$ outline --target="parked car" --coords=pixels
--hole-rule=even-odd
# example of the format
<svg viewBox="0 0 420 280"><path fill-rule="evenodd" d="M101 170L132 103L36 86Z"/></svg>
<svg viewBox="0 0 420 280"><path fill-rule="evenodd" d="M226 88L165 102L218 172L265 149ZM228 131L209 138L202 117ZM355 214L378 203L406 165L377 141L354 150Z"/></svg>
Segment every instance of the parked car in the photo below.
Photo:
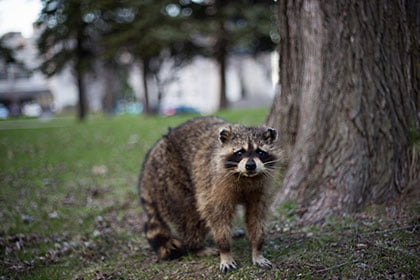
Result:
<svg viewBox="0 0 420 280"><path fill-rule="evenodd" d="M181 105L182 106L178 106L171 108L166 109L163 113L167 116L171 116L181 114L199 114L200 112L194 108L193 107Z"/></svg>
<svg viewBox="0 0 420 280"><path fill-rule="evenodd" d="M5 105L1 104L0 105L0 119L7 119L9 115L9 111L7 107Z"/></svg>
<svg viewBox="0 0 420 280"><path fill-rule="evenodd" d="M27 103L23 105L22 110L22 114L29 117L38 117L42 114L42 110L41 106L37 103L35 102L30 102L32 103Z"/></svg>
<svg viewBox="0 0 420 280"><path fill-rule="evenodd" d="M124 114L132 115L136 115L140 114L143 110L143 107L141 103L132 101L121 100L117 102L114 112L117 114L121 115Z"/></svg>

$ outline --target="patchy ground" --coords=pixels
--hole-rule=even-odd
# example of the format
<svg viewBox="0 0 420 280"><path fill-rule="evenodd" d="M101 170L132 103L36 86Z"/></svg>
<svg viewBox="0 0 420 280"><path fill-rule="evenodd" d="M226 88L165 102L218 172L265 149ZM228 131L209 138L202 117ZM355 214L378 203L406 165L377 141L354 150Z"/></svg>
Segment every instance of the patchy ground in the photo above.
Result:
<svg viewBox="0 0 420 280"><path fill-rule="evenodd" d="M38 124L36 129L0 130L0 253L0 279L420 279L419 201L415 201L402 211L398 210L398 219L388 213L393 208L373 207L351 217L329 219L322 224L307 226L295 224L301 211L291 202L284 204L271 219L264 255L274 263L274 269L266 270L252 266L249 245L245 238L235 239L233 252L241 269L227 274L218 273L218 257L197 258L189 256L177 261L158 261L147 244L141 232L144 219L138 200L136 185L142 157L155 140L166 131L166 126L174 126L189 117L156 118L122 117L111 119L96 117L83 124L58 120L44 128ZM229 112L222 115L229 120L255 125L263 120L266 110Z"/></svg>

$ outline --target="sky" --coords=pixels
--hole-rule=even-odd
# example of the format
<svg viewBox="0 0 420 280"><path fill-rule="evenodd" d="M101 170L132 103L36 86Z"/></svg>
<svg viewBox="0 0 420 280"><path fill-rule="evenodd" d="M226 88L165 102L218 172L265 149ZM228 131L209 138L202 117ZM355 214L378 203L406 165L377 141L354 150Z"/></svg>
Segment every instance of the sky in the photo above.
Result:
<svg viewBox="0 0 420 280"><path fill-rule="evenodd" d="M32 34L32 23L36 21L41 10L42 6L40 0L0 0L0 37L5 33L13 31L21 32L24 37L30 37Z"/></svg>

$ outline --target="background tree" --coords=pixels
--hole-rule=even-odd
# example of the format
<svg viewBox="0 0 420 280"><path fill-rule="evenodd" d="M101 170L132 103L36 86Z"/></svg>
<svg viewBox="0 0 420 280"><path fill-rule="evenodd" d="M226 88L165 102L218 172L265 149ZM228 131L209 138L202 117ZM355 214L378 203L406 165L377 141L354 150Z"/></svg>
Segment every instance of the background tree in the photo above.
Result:
<svg viewBox="0 0 420 280"><path fill-rule="evenodd" d="M7 33L0 37L0 79L10 79L16 78L16 75L21 76L30 76L31 71L21 59L19 59L16 53L18 50L23 48L23 46L19 44L18 46L11 45L9 40L18 33ZM21 104L18 99L12 99L5 102L12 116L18 116L21 112Z"/></svg>
<svg viewBox="0 0 420 280"><path fill-rule="evenodd" d="M78 113L80 121L85 118L88 108L84 81L84 77L87 72L92 70L91 66L95 56L94 52L96 39L90 24L89 13L91 9L92 1L78 0L42 0L43 7L38 20L42 32L38 40L38 48L43 62L40 68L44 74L51 76L61 72L66 66L70 66L77 83L78 93Z"/></svg>
<svg viewBox="0 0 420 280"><path fill-rule="evenodd" d="M254 54L275 49L273 31L272 0L249 0L233 1L227 0L201 1L186 1L166 0L160 1L146 0L142 1L132 0L113 1L109 0L94 1L70 0L43 0L44 6L38 21L42 25L43 31L39 41L39 48L44 62L41 67L44 73L51 76L61 71L68 65L72 68L77 81L79 93L79 116L83 120L87 109L83 79L85 74L92 71L92 66L97 59L104 60L104 64L121 66L117 57L129 52L142 67L142 75L145 113L150 113L148 81L163 83L163 79L156 76L160 73L160 68L167 59L173 60L174 69L183 65L196 55L202 55L215 58L219 64L220 86L220 108L227 107L226 90L226 65L228 56L233 52L244 52ZM162 85L158 83L159 96L162 96ZM112 103L107 93L107 104Z"/></svg>
<svg viewBox="0 0 420 280"><path fill-rule="evenodd" d="M8 38L7 34L0 37L0 60L5 64L13 63L14 64L18 64L22 67L25 67L23 63L18 59L16 57L15 50L8 46L7 42Z"/></svg>
<svg viewBox="0 0 420 280"><path fill-rule="evenodd" d="M144 98L143 104L146 113L151 113L149 102L149 91L148 82L153 74L155 81L160 81L156 76L164 58L168 57L176 62L177 67L181 65L198 52L198 48L192 43L188 26L184 24L188 18L188 14L182 13L179 6L171 1L154 1L150 0L142 1L127 0L116 3L111 2L106 6L102 6L102 15L111 27L106 35L107 54L113 56L124 51L129 53L142 65L142 75Z"/></svg>
<svg viewBox="0 0 420 280"><path fill-rule="evenodd" d="M126 101L135 101L135 96L134 92L129 83L128 79L131 66L119 61L118 57L98 57L99 65L96 71L95 76L101 75L104 85L104 89L102 101L102 111L110 115L114 113L119 101L123 100Z"/></svg>
<svg viewBox="0 0 420 280"><path fill-rule="evenodd" d="M263 52L271 51L275 48L277 41L276 31L274 26L274 2L267 0L215 0L211 1L194 2L186 1L179 1L182 8L191 10L190 20L193 24L192 33L202 40L203 52L200 54L214 58L219 66L219 78L220 82L219 97L219 110L228 107L228 103L226 95L226 72L228 56L234 52L240 52L254 55Z"/></svg>
<svg viewBox="0 0 420 280"><path fill-rule="evenodd" d="M289 163L282 187L276 197L274 207L287 200L294 200L307 210L303 217L307 221L317 221L329 215L352 212L367 204L390 202L419 185L419 151L413 147L413 135L419 132L419 29L419 5L409 1L322 1L291 0L279 1L280 59L280 73L281 93L276 96L266 123L280 130L280 143L287 152Z"/></svg>
<svg viewBox="0 0 420 280"><path fill-rule="evenodd" d="M28 69L28 68L22 60L18 58L16 52L24 47L21 45L16 46L18 47L12 46L14 47L11 46L9 41L10 37L14 35L14 33L8 33L0 37L0 65L4 66L4 69L6 76L8 71L10 71L8 66L11 66L15 68L18 68L20 72L27 73L31 73L31 69Z"/></svg>

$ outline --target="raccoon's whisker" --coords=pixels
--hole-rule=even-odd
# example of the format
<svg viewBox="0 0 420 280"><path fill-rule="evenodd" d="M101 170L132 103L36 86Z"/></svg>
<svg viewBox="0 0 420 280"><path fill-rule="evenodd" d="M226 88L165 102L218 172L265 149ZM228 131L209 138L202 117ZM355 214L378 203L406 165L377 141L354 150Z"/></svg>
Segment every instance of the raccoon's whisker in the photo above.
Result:
<svg viewBox="0 0 420 280"><path fill-rule="evenodd" d="M264 164L268 164L280 162L280 159L276 159L278 160L275 160L264 162Z"/></svg>
<svg viewBox="0 0 420 280"><path fill-rule="evenodd" d="M238 162L230 161L226 161L223 163L233 165L235 165L231 167L235 168L238 164ZM229 168L231 168L230 166Z"/></svg>
<svg viewBox="0 0 420 280"><path fill-rule="evenodd" d="M229 160L225 161L224 162L225 167L224 165L225 170L230 171L235 170L237 167L238 163L233 161L227 161Z"/></svg>
<svg viewBox="0 0 420 280"><path fill-rule="evenodd" d="M264 175L272 179L275 179L277 177L272 173L267 173Z"/></svg>
<svg viewBox="0 0 420 280"><path fill-rule="evenodd" d="M276 179L274 177L269 175L270 174L262 174L262 176L266 178L266 179L272 181Z"/></svg>
<svg viewBox="0 0 420 280"><path fill-rule="evenodd" d="M264 167L268 170L276 170L276 167L274 166L266 166Z"/></svg>
<svg viewBox="0 0 420 280"><path fill-rule="evenodd" d="M261 174L267 176L271 176L272 175L271 172L270 172L266 169L264 170L263 171L262 169Z"/></svg>
<svg viewBox="0 0 420 280"><path fill-rule="evenodd" d="M264 171L273 175L276 173L274 172L272 172L278 169L274 166L265 166L265 170Z"/></svg>
<svg viewBox="0 0 420 280"><path fill-rule="evenodd" d="M272 172L269 171L271 170L263 170L262 173L262 175L267 177L270 178L274 179L276 177L274 173Z"/></svg>
<svg viewBox="0 0 420 280"><path fill-rule="evenodd" d="M276 161L280 161L282 159L280 158L277 158L270 160L274 162Z"/></svg>
<svg viewBox="0 0 420 280"><path fill-rule="evenodd" d="M218 184L223 183L227 178L228 176L226 175L230 173L226 173L221 176L222 177L217 178L216 182L214 183Z"/></svg>
<svg viewBox="0 0 420 280"><path fill-rule="evenodd" d="M232 172L237 168L235 167L225 167L225 170L229 172L235 173L236 172Z"/></svg>
<svg viewBox="0 0 420 280"><path fill-rule="evenodd" d="M241 172L238 172L237 181L239 181L241 176Z"/></svg>
<svg viewBox="0 0 420 280"><path fill-rule="evenodd" d="M229 172L236 173L234 171L236 170L236 166L234 167L225 167L225 170Z"/></svg>
<svg viewBox="0 0 420 280"><path fill-rule="evenodd" d="M264 165L265 169L270 170L276 170L277 168L277 166L273 165Z"/></svg>
<svg viewBox="0 0 420 280"><path fill-rule="evenodd" d="M229 169L225 169L229 171L225 173L222 176L218 177L215 183L218 184L220 184L226 181L231 175L235 174L236 173L232 171L233 168Z"/></svg>
<svg viewBox="0 0 420 280"><path fill-rule="evenodd" d="M274 159L276 160L272 160L264 162L265 163L270 163L279 162L282 160L280 159Z"/></svg>

